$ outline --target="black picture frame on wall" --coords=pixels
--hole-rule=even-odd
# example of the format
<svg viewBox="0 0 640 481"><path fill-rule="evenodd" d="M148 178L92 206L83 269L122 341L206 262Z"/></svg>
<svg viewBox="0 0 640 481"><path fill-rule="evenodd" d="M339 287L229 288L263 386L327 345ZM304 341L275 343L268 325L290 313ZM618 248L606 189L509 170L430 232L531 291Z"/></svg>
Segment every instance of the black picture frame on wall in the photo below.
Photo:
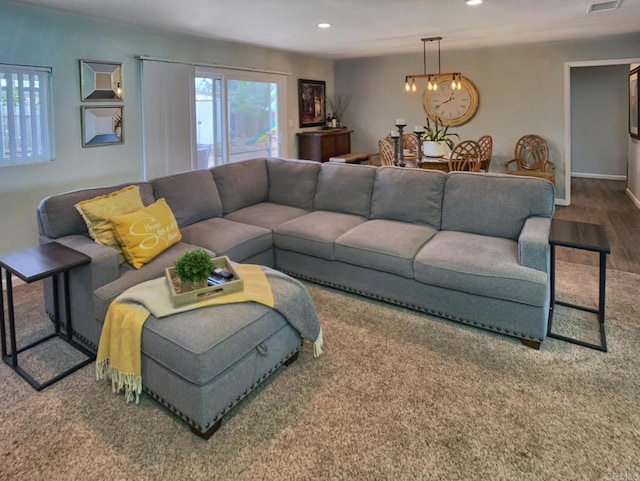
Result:
<svg viewBox="0 0 640 481"><path fill-rule="evenodd" d="M326 125L326 107L325 103L326 97L326 82L320 80L298 79L299 124L300 128L308 127L321 126Z"/></svg>
<svg viewBox="0 0 640 481"><path fill-rule="evenodd" d="M629 77L629 134L636 139L640 139L639 124L640 124L639 109L640 85L639 81L640 73L640 67L631 70Z"/></svg>

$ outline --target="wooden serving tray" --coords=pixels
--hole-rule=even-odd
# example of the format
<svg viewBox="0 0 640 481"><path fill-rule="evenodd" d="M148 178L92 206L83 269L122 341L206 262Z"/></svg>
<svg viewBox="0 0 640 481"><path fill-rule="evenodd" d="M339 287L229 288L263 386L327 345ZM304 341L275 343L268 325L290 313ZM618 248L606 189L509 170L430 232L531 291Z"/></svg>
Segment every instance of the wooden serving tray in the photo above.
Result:
<svg viewBox="0 0 640 481"><path fill-rule="evenodd" d="M170 267L165 269L169 291L174 307L181 307L190 304L226 294L242 291L244 287L244 283L242 279L233 268L231 263L227 256L212 258L214 268L223 268L234 274L234 278L222 284L204 287L205 288L183 292L180 290L180 281L175 272L175 267Z"/></svg>

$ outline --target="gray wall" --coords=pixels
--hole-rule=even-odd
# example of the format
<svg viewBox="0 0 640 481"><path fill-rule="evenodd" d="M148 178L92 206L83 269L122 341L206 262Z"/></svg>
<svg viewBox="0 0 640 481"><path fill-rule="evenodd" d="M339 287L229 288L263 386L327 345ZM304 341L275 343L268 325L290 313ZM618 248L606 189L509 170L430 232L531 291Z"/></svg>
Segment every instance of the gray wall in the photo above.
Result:
<svg viewBox="0 0 640 481"><path fill-rule="evenodd" d="M37 233L35 212L39 201L45 196L78 188L137 180L141 178L142 164L142 145L140 99L140 69L138 56L143 55L186 61L221 64L289 72L287 91L287 116L294 128L288 128L287 150L283 155L296 156L295 133L298 129L297 78L327 80L327 93L333 93L334 65L333 61L244 45L175 34L9 2L0 0L0 63L53 66L53 92L55 136L57 160L43 164L0 168L0 254L37 244ZM79 59L87 59L124 62L125 121L125 144L87 149L81 148L81 132L79 80Z"/></svg>
<svg viewBox="0 0 640 481"><path fill-rule="evenodd" d="M571 170L574 175L601 177L626 177L628 156L628 85L629 65L615 65L613 66L579 67L571 68L571 145L572 157Z"/></svg>
<svg viewBox="0 0 640 481"><path fill-rule="evenodd" d="M640 57L640 34L613 37L576 41L554 42L529 45L518 45L460 51L442 51L442 72L460 71L474 82L479 91L480 105L476 116L465 125L452 129L464 139L475 139L484 134L492 134L494 141L494 154L491 171L500 171L504 162L512 158L514 145L518 138L527 133L541 134L550 144L551 158L558 166L556 186L556 199L565 198L564 123L564 63L571 61ZM426 122L420 93L406 93L403 88L405 74L422 72L422 50L420 42L416 39L416 54L336 61L336 92L354 94L354 101L345 116L345 123L353 130L354 149L376 153L378 139L385 136L393 127L393 120L399 117L406 118L409 126ZM427 50L427 67L431 72L436 59L434 50ZM446 38L441 45L446 47Z"/></svg>

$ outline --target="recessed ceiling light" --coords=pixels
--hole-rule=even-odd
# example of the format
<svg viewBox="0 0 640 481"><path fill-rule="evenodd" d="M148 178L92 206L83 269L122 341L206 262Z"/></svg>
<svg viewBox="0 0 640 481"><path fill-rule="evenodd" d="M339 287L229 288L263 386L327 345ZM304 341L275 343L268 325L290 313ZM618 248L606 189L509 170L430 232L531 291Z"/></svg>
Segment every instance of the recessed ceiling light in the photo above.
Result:
<svg viewBox="0 0 640 481"><path fill-rule="evenodd" d="M466 0L466 4L469 5L473 6L475 5L479 5L483 3L483 0Z"/></svg>
<svg viewBox="0 0 640 481"><path fill-rule="evenodd" d="M319 28L324 28L322 29L330 28L331 26L331 24L327 22L320 22L322 23L318 23L317 26Z"/></svg>

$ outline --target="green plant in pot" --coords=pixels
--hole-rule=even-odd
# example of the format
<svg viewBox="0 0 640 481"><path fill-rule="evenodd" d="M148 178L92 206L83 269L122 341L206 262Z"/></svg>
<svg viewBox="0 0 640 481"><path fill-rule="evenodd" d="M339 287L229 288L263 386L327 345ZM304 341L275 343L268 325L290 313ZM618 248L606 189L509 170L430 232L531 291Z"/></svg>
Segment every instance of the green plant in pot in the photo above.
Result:
<svg viewBox="0 0 640 481"><path fill-rule="evenodd" d="M442 157L446 155L452 150L455 145L451 137L456 137L459 141L460 139L459 135L455 133L448 133L449 126L444 126L438 117L436 117L433 126L432 125L428 116L426 119L425 133L423 139L423 147L424 155L428 157Z"/></svg>
<svg viewBox="0 0 640 481"><path fill-rule="evenodd" d="M182 292L203 288L207 286L207 279L210 274L213 264L211 257L204 249L199 248L194 250L188 251L178 258L175 263L175 273L180 280Z"/></svg>

